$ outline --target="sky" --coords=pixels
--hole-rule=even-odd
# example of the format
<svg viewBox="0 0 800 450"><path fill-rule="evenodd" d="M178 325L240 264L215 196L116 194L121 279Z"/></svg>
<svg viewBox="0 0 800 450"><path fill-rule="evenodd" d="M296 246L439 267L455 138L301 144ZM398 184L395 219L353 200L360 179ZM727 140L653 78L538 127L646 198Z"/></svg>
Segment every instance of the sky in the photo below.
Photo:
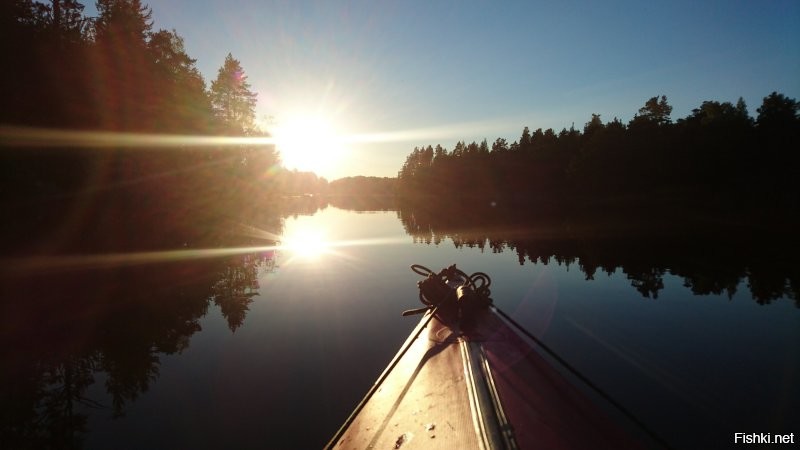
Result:
<svg viewBox="0 0 800 450"><path fill-rule="evenodd" d="M340 145L332 145L327 158L311 153L302 156L299 170L312 167L329 180L347 176L395 176L413 147L440 144L451 150L457 141L518 140L523 128L582 128L594 112L605 122L617 118L627 123L650 96L666 95L673 108L672 120L687 116L705 100L737 102L743 96L753 117L763 98L775 90L797 100L800 96L800 1L585 1L378 1L142 0L152 8L154 29L175 29L209 85L229 52L241 63L258 98L257 118L273 125L315 116L329 127L318 134L328 137L331 132L348 138ZM314 167L310 160L326 160L325 164ZM87 15L93 15L93 9L87 0Z"/></svg>

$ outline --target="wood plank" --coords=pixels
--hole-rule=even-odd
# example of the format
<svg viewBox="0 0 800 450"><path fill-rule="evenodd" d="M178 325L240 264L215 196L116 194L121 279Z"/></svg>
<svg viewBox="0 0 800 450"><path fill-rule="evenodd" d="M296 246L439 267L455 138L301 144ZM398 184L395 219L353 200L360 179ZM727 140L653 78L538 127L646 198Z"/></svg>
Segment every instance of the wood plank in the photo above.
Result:
<svg viewBox="0 0 800 450"><path fill-rule="evenodd" d="M479 448L466 389L459 341L450 329L434 318L414 342L408 351L370 399L333 448L340 449L395 448L408 449L423 448L428 449Z"/></svg>

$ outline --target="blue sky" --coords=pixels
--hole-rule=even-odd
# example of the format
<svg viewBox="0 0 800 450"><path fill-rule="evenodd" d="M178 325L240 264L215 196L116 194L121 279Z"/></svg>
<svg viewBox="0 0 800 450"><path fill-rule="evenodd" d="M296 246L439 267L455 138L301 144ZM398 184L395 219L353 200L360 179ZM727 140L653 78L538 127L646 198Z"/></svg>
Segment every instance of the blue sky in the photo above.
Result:
<svg viewBox="0 0 800 450"><path fill-rule="evenodd" d="M522 128L581 128L594 112L607 121L617 117L627 123L648 98L664 93L673 107L673 119L684 117L705 100L734 101L743 96L753 117L764 96L776 90L796 99L800 98L800 1L768 1L572 2L407 1L321 2L245 0L217 1L173 0L151 3L155 28L175 29L185 40L186 47L209 84L229 51L240 61L259 97L258 117L315 113L331 118L340 133L368 134L389 133L377 142L350 144L337 165L322 172L329 179L352 175L394 176L414 146L440 143L451 150L457 140L518 139Z"/></svg>

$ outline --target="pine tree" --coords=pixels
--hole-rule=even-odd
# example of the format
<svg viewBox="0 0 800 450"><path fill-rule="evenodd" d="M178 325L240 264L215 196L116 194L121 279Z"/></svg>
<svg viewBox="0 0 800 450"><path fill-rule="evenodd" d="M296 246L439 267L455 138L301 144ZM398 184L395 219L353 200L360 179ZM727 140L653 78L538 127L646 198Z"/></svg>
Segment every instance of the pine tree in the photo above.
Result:
<svg viewBox="0 0 800 450"><path fill-rule="evenodd" d="M241 64L230 53L226 56L223 66L219 69L217 77L211 84L211 102L215 115L221 123L224 132L234 134L248 134L254 131L255 108L257 94L252 92Z"/></svg>
<svg viewBox="0 0 800 450"><path fill-rule="evenodd" d="M94 30L95 45L93 50L97 63L102 65L100 88L91 94L96 97L98 116L101 128L134 131L151 131L156 129L157 104L151 68L151 58L147 49L148 40L152 34L152 11L139 0L97 0L98 16L95 21Z"/></svg>
<svg viewBox="0 0 800 450"><path fill-rule="evenodd" d="M185 50L183 39L174 31L159 30L152 35L147 45L153 64L153 88L156 93L154 101L157 105L159 131L178 132L203 132L207 130L211 117L211 107L206 90L205 81L195 65L196 60L188 56Z"/></svg>
<svg viewBox="0 0 800 450"><path fill-rule="evenodd" d="M656 96L649 99L642 108L639 109L638 114L634 116L631 124L646 123L653 123L659 125L665 125L671 123L670 117L672 110L672 106L667 103L667 97L663 94L660 98Z"/></svg>
<svg viewBox="0 0 800 450"><path fill-rule="evenodd" d="M138 47L143 49L152 31L152 10L147 6L143 6L139 0L98 0L96 5L99 15L95 21L95 40L101 44L112 46L118 51L122 48Z"/></svg>

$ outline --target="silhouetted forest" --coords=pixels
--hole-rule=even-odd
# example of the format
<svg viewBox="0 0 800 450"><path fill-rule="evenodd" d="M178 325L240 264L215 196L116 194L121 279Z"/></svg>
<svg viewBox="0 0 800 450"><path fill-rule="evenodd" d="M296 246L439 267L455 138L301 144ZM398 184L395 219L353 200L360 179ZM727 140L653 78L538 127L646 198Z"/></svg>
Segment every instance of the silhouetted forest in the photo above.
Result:
<svg viewBox="0 0 800 450"><path fill-rule="evenodd" d="M263 214L271 217L275 197L324 190L328 182L313 174L284 170L274 146L238 142L234 145L214 137L257 137L265 135L255 125L256 94L251 91L244 68L230 53L222 63L216 78L208 86L175 30L155 29L150 8L138 0L97 0L97 17L86 17L83 4L74 0L55 0L47 4L29 0L10 0L0 3L0 60L4 69L0 75L0 193L7 220L0 228L4 237L3 252L47 252L216 245L230 238L229 223L257 224ZM192 139L163 140L159 137L191 135Z"/></svg>
<svg viewBox="0 0 800 450"><path fill-rule="evenodd" d="M764 99L754 120L749 114L744 100L740 98L737 103L705 101L688 116L673 123L670 117L672 109L664 95L650 98L627 125L617 119L604 123L599 114L592 114L582 131L572 128L559 131L524 128L519 139L511 143L500 137L490 144L485 140L480 143L459 141L451 151L439 145L415 147L398 173L399 192L404 198L429 200L436 197L463 198L483 203L529 205L543 209L573 207L606 210L636 205L685 211L692 209L718 215L765 212L796 216L800 210L800 144L799 102L774 91Z"/></svg>
<svg viewBox="0 0 800 450"><path fill-rule="evenodd" d="M151 8L137 0L100 0L96 2L97 18L83 15L84 6L76 0L57 0L46 3L28 0L9 0L2 3L0 30L4 70L0 80L0 92L4 99L0 122L7 124L53 128L217 135L226 134L239 136L257 133L253 112L256 100L240 62L229 53L209 88L185 49L183 40L175 30L154 29Z"/></svg>
<svg viewBox="0 0 800 450"><path fill-rule="evenodd" d="M265 135L255 125L256 94L251 91L245 70L233 55L227 54L214 80L204 81L177 31L155 28L150 7L137 0L98 0L96 17L86 17L83 5L75 0L55 0L47 4L29 0L10 0L0 3L0 60L5 68L0 77L0 197L8 219L0 227L4 239L0 252L15 253L164 248L249 243L250 237L236 236L230 224L262 225L278 211L283 197L310 194L330 194L347 207L369 209L385 202L373 198L394 191L403 198L533 207L542 212L589 208L604 212L637 209L646 215L654 210L689 211L725 218L771 223L800 215L800 174L798 102L776 92L765 97L754 119L741 98L737 103L706 101L686 117L673 122L666 96L650 98L627 125L616 119L606 123L595 113L581 130L524 129L518 141L458 142L452 150L430 145L414 148L395 179L355 178L332 183L313 174L283 169L274 146L214 139L221 137L257 137ZM191 140L159 140L159 136L193 136ZM354 201L367 191L374 200Z"/></svg>
<svg viewBox="0 0 800 450"><path fill-rule="evenodd" d="M396 209L396 178L356 176L357 177L347 177L335 180L329 183L325 199L333 205L342 209L358 211L384 211Z"/></svg>
<svg viewBox="0 0 800 450"><path fill-rule="evenodd" d="M335 196L357 196L361 195L378 196L394 196L396 191L396 179L385 177L378 177L357 176L353 177L347 177L335 180L329 183L327 194Z"/></svg>

